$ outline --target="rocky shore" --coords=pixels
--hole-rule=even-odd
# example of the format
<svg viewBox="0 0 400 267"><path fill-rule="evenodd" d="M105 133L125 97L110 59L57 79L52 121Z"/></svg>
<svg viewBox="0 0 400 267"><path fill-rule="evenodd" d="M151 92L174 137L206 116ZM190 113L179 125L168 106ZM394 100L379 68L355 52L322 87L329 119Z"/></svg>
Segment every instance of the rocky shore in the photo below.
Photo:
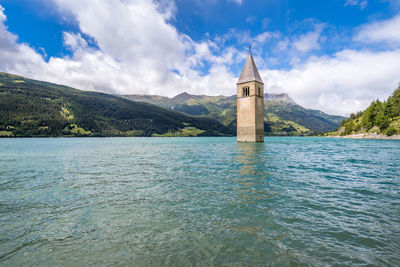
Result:
<svg viewBox="0 0 400 267"><path fill-rule="evenodd" d="M400 140L400 135L395 135L389 136L373 133L361 133L357 134L342 136L330 136L333 137L340 138L359 139L375 139L394 140Z"/></svg>

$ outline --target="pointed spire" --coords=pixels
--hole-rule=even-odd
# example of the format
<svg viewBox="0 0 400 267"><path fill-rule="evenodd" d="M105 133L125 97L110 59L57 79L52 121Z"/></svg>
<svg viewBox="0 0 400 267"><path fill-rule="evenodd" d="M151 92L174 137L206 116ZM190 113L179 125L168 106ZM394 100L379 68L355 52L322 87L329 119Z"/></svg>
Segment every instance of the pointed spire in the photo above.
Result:
<svg viewBox="0 0 400 267"><path fill-rule="evenodd" d="M257 82L263 83L263 82L256 66L253 58L251 52L251 46L249 46L249 54L247 58L246 62L244 66L239 79L237 83L239 84L242 83L254 81L259 81Z"/></svg>

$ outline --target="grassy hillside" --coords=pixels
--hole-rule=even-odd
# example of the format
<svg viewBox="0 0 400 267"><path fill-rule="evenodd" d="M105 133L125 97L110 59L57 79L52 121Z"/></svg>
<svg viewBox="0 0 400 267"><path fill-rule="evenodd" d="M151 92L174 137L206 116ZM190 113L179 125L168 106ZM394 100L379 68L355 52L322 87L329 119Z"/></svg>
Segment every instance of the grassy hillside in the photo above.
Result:
<svg viewBox="0 0 400 267"><path fill-rule="evenodd" d="M326 115L322 111L306 109L297 104L285 94L265 94L265 129L266 135L308 135L320 132L330 131L338 127L340 122L345 117ZM158 96L128 95L123 97L137 101L141 101L153 104L169 109L182 112L188 114L216 119L225 125L234 128L236 127L236 96L217 96L191 95L187 93L183 93L172 98Z"/></svg>
<svg viewBox="0 0 400 267"><path fill-rule="evenodd" d="M343 136L355 134L381 134L389 136L397 134L400 134L400 85L387 100L383 102L377 100L372 102L366 110L353 114L347 119L342 120L339 129L336 131L325 134L326 135L338 135Z"/></svg>
<svg viewBox="0 0 400 267"><path fill-rule="evenodd" d="M102 93L82 91L68 87L29 79L22 77L4 73L0 73L0 136L102 136L155 136L167 134L174 136L200 135L209 136L231 135L236 134L233 130L217 121L209 118L197 118L146 103L136 102L116 96Z"/></svg>

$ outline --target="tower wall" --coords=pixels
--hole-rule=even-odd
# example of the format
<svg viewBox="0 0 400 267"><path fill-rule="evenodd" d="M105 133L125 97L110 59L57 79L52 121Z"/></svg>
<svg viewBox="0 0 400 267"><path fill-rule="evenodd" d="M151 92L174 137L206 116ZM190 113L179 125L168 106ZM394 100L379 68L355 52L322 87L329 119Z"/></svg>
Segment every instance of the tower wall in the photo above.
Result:
<svg viewBox="0 0 400 267"><path fill-rule="evenodd" d="M248 82L237 84L237 142L264 142L264 91L263 84L257 81ZM243 89L248 87L249 91L247 96L246 93Z"/></svg>

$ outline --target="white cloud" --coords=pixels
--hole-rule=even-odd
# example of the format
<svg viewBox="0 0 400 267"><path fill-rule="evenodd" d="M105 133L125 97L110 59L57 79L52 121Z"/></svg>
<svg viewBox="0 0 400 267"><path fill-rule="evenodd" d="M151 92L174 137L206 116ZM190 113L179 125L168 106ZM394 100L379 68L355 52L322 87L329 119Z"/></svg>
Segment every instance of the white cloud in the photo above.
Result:
<svg viewBox="0 0 400 267"><path fill-rule="evenodd" d="M37 79L66 84L84 90L92 90L122 94L138 93L143 94L156 94L172 96L187 90L192 93L229 94L234 94L235 77L225 65L238 60L236 49L225 49L219 57L212 53L211 49L217 45L209 41L196 43L188 37L180 33L167 21L173 18L174 6L156 3L146 0L102 1L85 0L81 1L54 0L62 13L68 12L76 19L82 32L95 40L99 50L91 48L80 33L64 32L64 44L72 51L72 55L60 58L52 57L46 63L38 53L27 45L17 43L17 37L9 32L4 25L6 18L2 10L0 10L0 69L7 72L14 73ZM211 65L207 75L201 75L202 71L195 71L207 60ZM221 71L221 77L230 82L230 86L225 82L209 83L216 80L216 70Z"/></svg>
<svg viewBox="0 0 400 267"><path fill-rule="evenodd" d="M388 42L392 44L400 44L400 14L390 19L371 23L360 27L359 32L355 37L355 41L368 42Z"/></svg>
<svg viewBox="0 0 400 267"><path fill-rule="evenodd" d="M4 13L4 9L0 4L0 22L2 22L3 23L6 19L6 17Z"/></svg>
<svg viewBox="0 0 400 267"><path fill-rule="evenodd" d="M271 70L262 70L261 74L266 87L266 92L278 93L282 92L286 92L291 96L300 104L306 107L322 110L331 114L336 114L347 115L350 113L359 111L367 107L372 100L379 98L383 100L391 94L400 80L400 49L392 51L380 52L362 52L351 50L344 50L331 57L310 58L306 63L298 65L289 71Z"/></svg>
<svg viewBox="0 0 400 267"><path fill-rule="evenodd" d="M300 52L304 53L308 52L312 50L316 50L320 49L320 39L321 33L323 29L323 25L321 24L317 24L314 31L310 32L309 32L298 37L296 41L293 43L293 47Z"/></svg>
<svg viewBox="0 0 400 267"><path fill-rule="evenodd" d="M177 63L184 57L185 43L179 35L175 28L165 21L171 17L171 12L164 9L164 13L160 13L156 4L150 1L145 0L125 1L102 1L84 0L80 1L54 0L58 4L60 8L72 13L76 17L82 32L94 38L102 51L118 60L128 62L126 63L134 62L138 65L144 63L149 67L156 67L161 69L160 64L165 65L170 69L177 68Z"/></svg>
<svg viewBox="0 0 400 267"><path fill-rule="evenodd" d="M360 1L356 0L346 0L344 5L347 6L353 6L358 5L358 2Z"/></svg>
<svg viewBox="0 0 400 267"><path fill-rule="evenodd" d="M247 23L252 24L256 21L256 17L254 16L249 16L251 17L247 17L246 20Z"/></svg>
<svg viewBox="0 0 400 267"><path fill-rule="evenodd" d="M241 5L243 0L228 0L228 2L234 2L240 5Z"/></svg>
<svg viewBox="0 0 400 267"><path fill-rule="evenodd" d="M34 49L30 48L27 44L17 44L18 37L14 34L10 33L4 23L6 21L6 17L4 13L4 8L0 6L0 66L1 70L5 71L18 73L30 75L38 69L42 69L45 65L41 55L37 53Z"/></svg>
<svg viewBox="0 0 400 267"><path fill-rule="evenodd" d="M87 42L82 36L80 33L76 34L74 33L64 32L63 34L64 40L64 44L70 48L71 50L76 51L80 49L86 49L88 46Z"/></svg>
<svg viewBox="0 0 400 267"><path fill-rule="evenodd" d="M289 44L289 40L286 37L286 39L279 41L276 47L276 49L280 50L278 51L283 51L288 49Z"/></svg>
<svg viewBox="0 0 400 267"><path fill-rule="evenodd" d="M263 43L272 38L277 38L281 35L279 33L275 32L264 32L258 35L254 38L254 41L258 43Z"/></svg>
<svg viewBox="0 0 400 267"><path fill-rule="evenodd" d="M315 30L299 36L286 37L277 32L265 32L252 38L249 32L239 32L233 29L224 35L213 39L196 42L189 37L179 32L168 22L174 19L175 6L165 1L155 3L147 0L84 0L80 1L54 0L62 13L68 12L78 22L81 33L64 32L64 45L71 50L71 55L63 57L52 57L46 62L41 55L27 44L19 43L17 36L9 32L5 25L4 9L0 6L0 70L42 80L64 84L85 90L91 90L122 94L155 94L173 96L184 91L194 94L222 95L231 95L236 93L235 84L238 78L231 72L232 66L242 65L247 55L247 48L243 51L231 46L226 46L227 40L234 41L240 46L252 40L257 44L254 55L266 87L266 92L275 93L287 92L299 103L307 107L319 109L332 114L348 114L365 108L375 98L384 99L391 93L400 80L400 46L391 46L391 50L379 52L367 51L344 50L330 57L313 57L303 60L308 52L319 49L324 39L322 35L323 24L316 24ZM400 38L393 30L397 24L398 17L386 21L373 23L361 27L357 36L358 40L369 43L378 41L397 42ZM270 50L277 54L285 53L294 66L289 70L268 70L263 66L276 63L279 58L265 53L266 59L261 58L263 43L270 42L277 47ZM85 36L92 37L99 49L91 47ZM377 33L377 37L367 35L368 31Z"/></svg>
<svg viewBox="0 0 400 267"><path fill-rule="evenodd" d="M368 5L368 1L366 0L346 0L344 6L359 6L360 10L364 10L367 6Z"/></svg>

